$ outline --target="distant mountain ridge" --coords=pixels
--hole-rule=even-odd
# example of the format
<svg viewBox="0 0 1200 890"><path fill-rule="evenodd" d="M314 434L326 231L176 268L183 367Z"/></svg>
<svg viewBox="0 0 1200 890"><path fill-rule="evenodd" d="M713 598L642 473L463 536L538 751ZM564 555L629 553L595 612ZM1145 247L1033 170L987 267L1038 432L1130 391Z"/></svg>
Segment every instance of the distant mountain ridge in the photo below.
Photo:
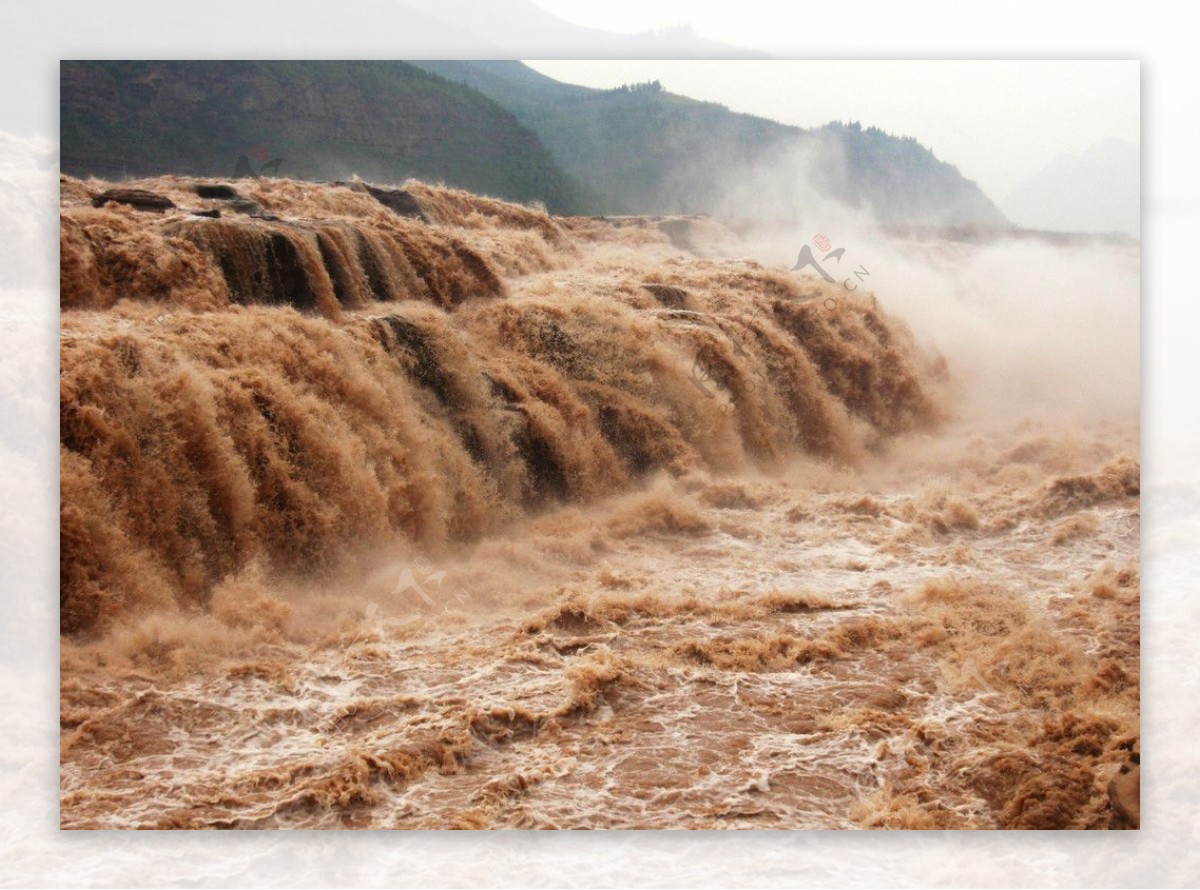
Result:
<svg viewBox="0 0 1200 890"><path fill-rule="evenodd" d="M421 61L414 65L476 89L510 110L540 137L560 166L603 199L607 213L712 212L738 175L757 180L763 192L776 192L794 185L780 177L806 176L819 194L867 212L883 224L1007 227L1007 220L979 187L915 140L854 123L833 123L811 131L666 92L656 82L604 90L562 83L515 61ZM784 156L790 152L804 155L810 169L799 169ZM778 177L762 177L763 168L779 167Z"/></svg>
<svg viewBox="0 0 1200 890"><path fill-rule="evenodd" d="M1079 155L1059 157L1017 186L1002 202L1002 207L1012 220L1020 225L1057 231L1098 233L1118 232L1140 238L1140 146L1118 140L1111 139L1091 146Z"/></svg>
<svg viewBox="0 0 1200 890"><path fill-rule="evenodd" d="M309 179L363 178L389 182L415 176L514 201L541 201L556 213L607 214L712 213L782 218L817 201L832 200L887 224L1004 228L1009 223L977 186L916 141L850 122L806 130L670 93L655 82L601 90L559 82L515 61L443 62L146 62L63 62L61 68L61 138L63 171L78 176L154 175L164 173L231 176L240 156L251 152L252 170L274 157L283 158L280 174Z"/></svg>

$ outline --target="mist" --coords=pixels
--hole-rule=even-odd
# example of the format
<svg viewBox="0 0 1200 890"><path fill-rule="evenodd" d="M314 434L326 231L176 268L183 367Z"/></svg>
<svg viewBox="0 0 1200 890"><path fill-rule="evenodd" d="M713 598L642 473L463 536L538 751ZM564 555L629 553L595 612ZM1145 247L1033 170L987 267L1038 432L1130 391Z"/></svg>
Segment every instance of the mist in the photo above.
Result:
<svg viewBox="0 0 1200 890"><path fill-rule="evenodd" d="M1131 238L1056 235L1018 230L905 228L885 225L867 207L851 207L828 196L844 187L845 165L835 144L794 147L740 170L716 172L724 183L716 215L740 234L738 246L768 267L792 269L805 245L846 297L872 293L885 311L905 322L922 345L945 358L956 385L956 411L964 417L1054 420L1066 423L1115 415L1127 420L1139 409L1140 245ZM818 283L821 274L811 266L788 273ZM822 260L840 248L844 253Z"/></svg>

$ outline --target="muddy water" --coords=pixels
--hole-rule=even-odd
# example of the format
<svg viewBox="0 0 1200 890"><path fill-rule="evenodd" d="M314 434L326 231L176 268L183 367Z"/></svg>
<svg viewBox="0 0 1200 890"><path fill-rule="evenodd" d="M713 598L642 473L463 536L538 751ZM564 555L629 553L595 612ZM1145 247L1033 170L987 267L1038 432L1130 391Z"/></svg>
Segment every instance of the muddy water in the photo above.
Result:
<svg viewBox="0 0 1200 890"><path fill-rule="evenodd" d="M83 184L67 183L63 194L80 282L63 311L63 576L61 825L70 828L1122 828L1105 795L1109 780L1138 747L1139 471L1136 415L1116 412L1050 420L961 412L953 375L867 297L818 311L789 303L807 285L748 262L682 258L654 227L552 220L531 211L413 185L433 225L392 220L357 194L289 183L252 186L300 255L313 259L312 220L385 246L308 269L315 307L231 305L230 281L252 281L265 237L232 225L217 239L175 237L178 214L158 220L115 209L77 209ZM407 272L358 306L379 255ZM357 296L338 305L336 282L358 276ZM150 183L180 202L191 200L176 179ZM225 275L218 260L225 248L242 266Z"/></svg>
<svg viewBox="0 0 1200 890"><path fill-rule="evenodd" d="M391 569L421 586L382 591L331 617L328 592L276 592L292 613L273 626L262 614L153 621L89 646L64 645L62 815L65 827L589 828L602 827L1108 827L1105 785L1137 739L1138 512L1135 470L1110 443L1061 441L1034 430L1014 454L976 452L949 465L922 462L863 477L801 464L776 479L668 482L595 509L563 508L465 552L398 559Z"/></svg>

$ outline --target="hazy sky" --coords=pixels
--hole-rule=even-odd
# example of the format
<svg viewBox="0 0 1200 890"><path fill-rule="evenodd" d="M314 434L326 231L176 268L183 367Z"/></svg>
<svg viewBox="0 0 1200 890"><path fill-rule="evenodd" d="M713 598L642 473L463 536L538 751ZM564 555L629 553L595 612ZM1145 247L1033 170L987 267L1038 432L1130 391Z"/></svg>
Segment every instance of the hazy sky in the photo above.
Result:
<svg viewBox="0 0 1200 890"><path fill-rule="evenodd" d="M858 120L898 135L913 136L982 187L993 200L1002 201L1014 187L1061 155L1073 155L1109 138L1139 144L1139 63L1135 61L603 61L529 61L537 70L561 80L599 87L656 79L671 91L799 126L818 126L833 120ZM540 6L575 23L621 31L632 21L645 31L647 18L621 14L624 6L609 8L574 0L539 0ZM728 29L709 10L707 23L694 23L701 35L757 49L767 42L751 43L741 18L731 15ZM662 12L654 23L659 26L688 21Z"/></svg>
<svg viewBox="0 0 1200 890"><path fill-rule="evenodd" d="M670 90L804 127L853 118L918 140L980 184L993 200L1002 201L1013 187L1063 154L1077 154L1106 138L1139 142L1139 62L1089 61L852 62L827 60L796 62L537 62L536 67L558 78L601 87L657 78ZM261 0L252 16L239 16L235 0L182 0L168 4L131 0L79 5L69 0L45 0L37 4L18 4L4 17L12 45L0 59L0 120L9 132L54 136L57 131L57 58L507 58L555 54L553 32L540 32L519 15L509 21L499 0L355 0L353 15L318 0ZM688 24L702 37L775 56L887 58L901 51L918 59L943 56L949 51L982 59L1006 52L1053 57L1063 52L1063 40L1097 29L1113 12L1081 15L1076 4L1048 4L1041 0L1006 0L1001 15L981 16L978 4L933 0L916 5L885 0L843 0L836 5L782 4L774 0L739 0L735 3L687 0L534 0L543 10L576 25L625 34ZM1185 90L1185 84L1154 78L1152 67L1145 73L1156 95ZM1122 25L1124 32L1146 38L1154 18L1142 15ZM1190 160L1195 146L1177 141L1160 146ZM1132 58L1138 51L1116 45L1099 55ZM1176 185L1159 198L1179 200ZM581 54L604 55L602 38L595 48ZM454 21L435 21L439 9ZM948 44L946 33L964 35Z"/></svg>

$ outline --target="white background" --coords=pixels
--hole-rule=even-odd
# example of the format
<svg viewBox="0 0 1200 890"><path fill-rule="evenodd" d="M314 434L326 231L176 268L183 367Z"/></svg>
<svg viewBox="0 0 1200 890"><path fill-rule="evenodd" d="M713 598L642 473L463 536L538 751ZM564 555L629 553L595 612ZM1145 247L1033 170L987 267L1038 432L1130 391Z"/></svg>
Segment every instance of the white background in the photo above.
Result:
<svg viewBox="0 0 1200 890"><path fill-rule="evenodd" d="M0 133L0 169L0 703L0 883L9 885L418 886L1196 886L1200 879L1197 815L1200 725L1193 700L1200 688L1195 636L1200 616L1196 546L1200 538L1200 412L1193 387L1199 381L1195 269L1200 235L1200 139L1194 28L1183 4L1057 3L844 2L799 6L759 2L674 4L655 15L655 3L618 4L623 27L636 32L640 9L648 27L691 18L706 36L792 58L1134 58L1143 60L1144 265L1143 270L1143 830L1117 833L375 833L59 833L57 827L57 350L55 120L59 58L285 57L304 58L562 58L573 53L505 21L505 4L479 0L413 1L422 8L395 26L396 0L349 0L325 5L267 0L167 3L136 0L74 6L66 1L20 5L4 0L0 13ZM454 30L431 20L457 10L463 15ZM629 44L614 40L607 57L621 57Z"/></svg>

